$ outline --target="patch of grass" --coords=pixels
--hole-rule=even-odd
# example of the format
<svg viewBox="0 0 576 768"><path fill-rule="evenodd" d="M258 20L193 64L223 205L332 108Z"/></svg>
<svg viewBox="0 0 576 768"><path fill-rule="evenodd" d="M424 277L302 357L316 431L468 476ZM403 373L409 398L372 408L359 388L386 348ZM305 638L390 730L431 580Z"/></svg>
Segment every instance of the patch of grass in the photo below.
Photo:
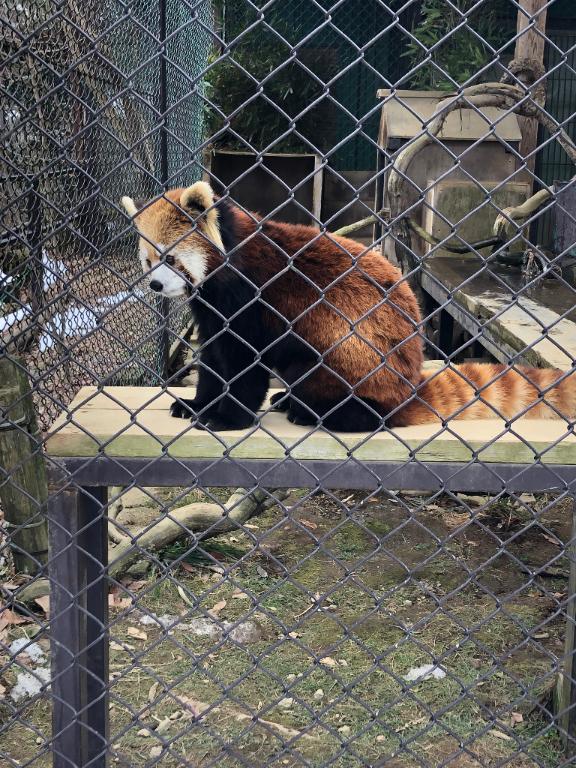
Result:
<svg viewBox="0 0 576 768"><path fill-rule="evenodd" d="M414 524L388 536L403 518L397 508L372 503L358 512L359 524L346 520L333 535L327 535L342 519L339 507L310 496L283 521L274 510L255 520L257 537L280 565L273 568L242 531L204 543L206 549L218 555L228 577L207 570L205 560L190 558L186 542L164 551L165 573L158 571L139 595L137 607L159 614L170 614L188 622L221 605L211 623L253 621L260 635L244 645L225 635L199 635L183 627L168 633L155 625L139 625L136 613L114 624L112 656L111 733L119 766L149 764L153 747L165 749L156 759L161 768L174 768L187 764L238 768L242 765L315 766L328 761L336 768L360 768L385 762L393 768L412 768L422 764L474 768L505 760L516 768L554 767L561 762L561 742L534 705L547 692L554 675L554 650L561 639L559 624L547 622L545 636L533 644L527 637L555 611L552 601L508 587L519 575L509 557L492 564L494 581L502 586L497 601L482 588L480 579L470 580L459 558L463 543L451 541L451 550L435 552L436 542ZM49 713L45 701L29 707L23 720L10 725L1 748L13 759L28 760L38 752L36 727L49 734ZM467 531L466 553L481 563L493 557L494 542L476 525ZM404 678L411 669L436 662L447 672L443 679L407 682ZM494 719L508 720L512 711L524 714L509 742L493 736ZM439 537L444 536L441 508L431 527ZM183 557L194 569L170 568L169 562ZM49 768L48 754L30 763L35 768ZM129 634L130 627L146 632L146 639ZM192 605L182 599L176 584L180 584ZM313 537L326 540L320 548ZM513 757L523 744L523 756Z"/></svg>

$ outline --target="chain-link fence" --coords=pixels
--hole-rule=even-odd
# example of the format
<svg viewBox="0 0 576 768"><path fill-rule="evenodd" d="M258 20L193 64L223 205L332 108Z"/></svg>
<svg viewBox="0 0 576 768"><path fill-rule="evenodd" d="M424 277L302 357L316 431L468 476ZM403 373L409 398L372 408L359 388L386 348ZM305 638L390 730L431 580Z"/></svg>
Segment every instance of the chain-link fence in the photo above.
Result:
<svg viewBox="0 0 576 768"><path fill-rule="evenodd" d="M55 4L5 1L3 10L2 211L0 294L0 762L1 766L232 766L556 768L576 764L575 539L576 194L573 182L576 12L563 0L300 0L293 2L178 0Z"/></svg>

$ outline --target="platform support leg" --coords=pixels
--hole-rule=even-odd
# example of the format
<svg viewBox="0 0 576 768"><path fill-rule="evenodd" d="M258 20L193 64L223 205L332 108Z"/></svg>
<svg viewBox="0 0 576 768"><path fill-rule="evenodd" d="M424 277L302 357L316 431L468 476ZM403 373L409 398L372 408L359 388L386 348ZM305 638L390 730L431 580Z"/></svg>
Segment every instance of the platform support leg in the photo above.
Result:
<svg viewBox="0 0 576 768"><path fill-rule="evenodd" d="M108 609L106 488L80 488L68 486L51 492L48 503L50 550L49 574L50 584L50 617L52 654L53 768L103 768L107 765L108 735Z"/></svg>
<svg viewBox="0 0 576 768"><path fill-rule="evenodd" d="M440 313L439 324L439 336L438 345L441 351L446 355L450 355L453 350L454 318L452 316L446 309L442 309Z"/></svg>

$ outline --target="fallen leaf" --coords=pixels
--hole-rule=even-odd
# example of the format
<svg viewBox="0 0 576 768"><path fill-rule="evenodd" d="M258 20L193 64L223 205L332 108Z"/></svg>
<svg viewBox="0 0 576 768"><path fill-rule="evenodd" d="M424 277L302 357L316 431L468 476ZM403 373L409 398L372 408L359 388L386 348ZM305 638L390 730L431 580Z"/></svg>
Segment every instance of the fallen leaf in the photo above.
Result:
<svg viewBox="0 0 576 768"><path fill-rule="evenodd" d="M184 602L190 606L191 607L195 607L193 602L190 599L181 585L177 585L177 589L178 593Z"/></svg>
<svg viewBox="0 0 576 768"><path fill-rule="evenodd" d="M318 527L318 525L310 521L305 519L301 519L300 521L302 525L312 530L316 530Z"/></svg>
<svg viewBox="0 0 576 768"><path fill-rule="evenodd" d="M283 709L288 709L292 707L294 703L294 699L290 697L286 697L282 699L278 702L278 706Z"/></svg>
<svg viewBox="0 0 576 768"><path fill-rule="evenodd" d="M197 568L195 568L192 564L185 562L181 562L181 566L183 570L189 573L195 573L197 572Z"/></svg>
<svg viewBox="0 0 576 768"><path fill-rule="evenodd" d="M148 694L148 701L151 702L156 698L157 692L159 687L159 683L155 682L150 688Z"/></svg>
<svg viewBox="0 0 576 768"><path fill-rule="evenodd" d="M137 732L137 736L144 738L150 738L152 734L150 730L145 728L143 728L138 731Z"/></svg>
<svg viewBox="0 0 576 768"><path fill-rule="evenodd" d="M127 632L128 635L137 639L145 641L148 639L147 633L135 627L128 627Z"/></svg>
<svg viewBox="0 0 576 768"><path fill-rule="evenodd" d="M50 600L49 596L44 596L35 599L35 603L40 606L45 613L48 618L49 612Z"/></svg>
<svg viewBox="0 0 576 768"><path fill-rule="evenodd" d="M258 565L257 564L256 569L256 570L258 574L261 578L268 578L268 574L266 570L260 566Z"/></svg>
<svg viewBox="0 0 576 768"><path fill-rule="evenodd" d="M225 608L227 604L227 600L222 600L218 602L207 612L211 615L218 618L218 614Z"/></svg>
<svg viewBox="0 0 576 768"><path fill-rule="evenodd" d="M133 592L136 592L140 590L148 584L148 580L134 580L136 581L131 581L126 585L129 590Z"/></svg>
<svg viewBox="0 0 576 768"><path fill-rule="evenodd" d="M244 592L237 588L238 589L235 589L232 595L232 598L237 599L250 599L250 595Z"/></svg>
<svg viewBox="0 0 576 768"><path fill-rule="evenodd" d="M490 734L499 739L509 741L513 741L512 737L506 734L501 731L494 729L493 729L489 731Z"/></svg>
<svg viewBox="0 0 576 768"><path fill-rule="evenodd" d="M160 721L154 730L156 734L160 734L161 735L167 731L170 727L171 723L170 717L166 717Z"/></svg>
<svg viewBox="0 0 576 768"><path fill-rule="evenodd" d="M31 623L33 619L27 616L23 616L7 608L0 609L0 630L1 630L8 626L26 623Z"/></svg>
<svg viewBox="0 0 576 768"><path fill-rule="evenodd" d="M161 755L163 751L163 747L161 746L155 746L150 749L149 755L151 758L155 758L160 756Z"/></svg>
<svg viewBox="0 0 576 768"><path fill-rule="evenodd" d="M6 687L1 684L0 685L0 698L3 697L6 692Z"/></svg>
<svg viewBox="0 0 576 768"><path fill-rule="evenodd" d="M318 737L308 733L302 732L292 728L287 727L275 722L265 719L259 717L255 718L251 715L241 712L237 712L235 715L236 720L240 721L244 721L248 720L256 724L262 724L289 738L294 738L314 740Z"/></svg>
<svg viewBox="0 0 576 768"><path fill-rule="evenodd" d="M132 606L132 600L129 598L121 598L115 593L111 593L108 597L108 601L109 607L116 608L120 610L128 608Z"/></svg>
<svg viewBox="0 0 576 768"><path fill-rule="evenodd" d="M325 658L320 659L320 664L324 666L331 667L336 667L338 662L334 659L330 657L323 657Z"/></svg>
<svg viewBox="0 0 576 768"><path fill-rule="evenodd" d="M510 722L513 727L515 724L522 723L524 719L522 714L518 712L512 712L510 718Z"/></svg>
<svg viewBox="0 0 576 768"><path fill-rule="evenodd" d="M4 582L2 585L3 588L9 591L14 591L18 589L20 585L13 582Z"/></svg>
<svg viewBox="0 0 576 768"><path fill-rule="evenodd" d="M540 633L535 633L532 637L537 640L542 639L547 639L551 636L548 632L538 632Z"/></svg>
<svg viewBox="0 0 576 768"><path fill-rule="evenodd" d="M250 530L259 530L259 526L257 525L246 523L245 524L244 522L243 527L246 528Z"/></svg>
<svg viewBox="0 0 576 768"><path fill-rule="evenodd" d="M288 633L288 637L289 637L292 639L296 639L302 636L301 633L300 633L293 631Z"/></svg>
<svg viewBox="0 0 576 768"><path fill-rule="evenodd" d="M110 641L110 649L113 650L125 652L128 651L135 650L135 646L127 643L120 644L115 641Z"/></svg>
<svg viewBox="0 0 576 768"><path fill-rule="evenodd" d="M209 707L209 704L196 700L184 695L175 696L177 702L181 705L184 710L196 718L200 717Z"/></svg>
<svg viewBox="0 0 576 768"><path fill-rule="evenodd" d="M545 539L549 542L555 546L560 547L562 546L560 542L556 539L546 534L542 534L544 539Z"/></svg>

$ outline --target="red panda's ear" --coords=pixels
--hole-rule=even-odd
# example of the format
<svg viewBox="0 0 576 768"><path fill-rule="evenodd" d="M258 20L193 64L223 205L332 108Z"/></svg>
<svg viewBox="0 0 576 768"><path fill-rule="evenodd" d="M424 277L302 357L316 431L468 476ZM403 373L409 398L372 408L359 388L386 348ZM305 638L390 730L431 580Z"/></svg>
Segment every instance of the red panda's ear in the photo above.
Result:
<svg viewBox="0 0 576 768"><path fill-rule="evenodd" d="M214 193L210 185L206 182L202 181L198 181L183 191L180 197L180 207L192 214L205 214L198 219L198 224L206 237L221 250L224 250L219 228L218 212L214 205Z"/></svg>
<svg viewBox="0 0 576 768"><path fill-rule="evenodd" d="M208 183L203 181L199 181L184 190L181 194L180 201L180 205L183 209L202 213L214 205L214 194L212 189Z"/></svg>
<svg viewBox="0 0 576 768"><path fill-rule="evenodd" d="M121 197L121 203L127 213L130 217L134 218L140 210L146 206L146 201L141 199L133 199L127 196Z"/></svg>

